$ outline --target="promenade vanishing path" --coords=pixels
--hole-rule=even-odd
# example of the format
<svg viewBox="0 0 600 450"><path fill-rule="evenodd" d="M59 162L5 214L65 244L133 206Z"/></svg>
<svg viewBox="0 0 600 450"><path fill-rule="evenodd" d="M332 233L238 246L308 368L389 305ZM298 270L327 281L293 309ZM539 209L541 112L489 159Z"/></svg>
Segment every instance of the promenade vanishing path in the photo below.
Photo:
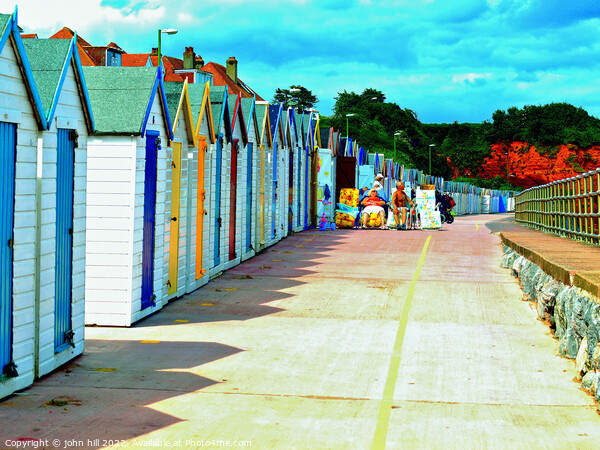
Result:
<svg viewBox="0 0 600 450"><path fill-rule="evenodd" d="M507 222L508 215L463 216L439 231L340 230L333 232L308 231L290 237L131 328L86 328L86 349L84 355L21 393L0 402L0 447L12 448L28 439L38 439L48 447L98 448L115 441L127 440L120 448L200 447L207 444L267 448L598 448L600 441L600 418L593 398L581 390L575 381L575 362L557 356L558 345L547 327L538 321L532 305L521 300L521 290L509 271L500 267L502 248L497 233Z"/></svg>

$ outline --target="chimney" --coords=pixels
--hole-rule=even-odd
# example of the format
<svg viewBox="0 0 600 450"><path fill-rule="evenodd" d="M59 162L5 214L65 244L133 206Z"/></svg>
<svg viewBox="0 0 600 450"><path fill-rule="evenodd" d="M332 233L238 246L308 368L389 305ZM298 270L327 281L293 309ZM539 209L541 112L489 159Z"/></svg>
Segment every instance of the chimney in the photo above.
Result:
<svg viewBox="0 0 600 450"><path fill-rule="evenodd" d="M238 61L234 58L236 57L231 57L227 59L226 64L226 72L229 77L236 83L237 83L237 67Z"/></svg>
<svg viewBox="0 0 600 450"><path fill-rule="evenodd" d="M195 53L193 49L193 47L185 47L185 50L183 54L183 68L186 69L194 69L195 57Z"/></svg>
<svg viewBox="0 0 600 450"><path fill-rule="evenodd" d="M157 46L156 48L153 47L152 49L151 56L158 56L158 50Z"/></svg>
<svg viewBox="0 0 600 450"><path fill-rule="evenodd" d="M201 69L204 65L204 61L200 55L197 55L195 60L194 67L196 69Z"/></svg>

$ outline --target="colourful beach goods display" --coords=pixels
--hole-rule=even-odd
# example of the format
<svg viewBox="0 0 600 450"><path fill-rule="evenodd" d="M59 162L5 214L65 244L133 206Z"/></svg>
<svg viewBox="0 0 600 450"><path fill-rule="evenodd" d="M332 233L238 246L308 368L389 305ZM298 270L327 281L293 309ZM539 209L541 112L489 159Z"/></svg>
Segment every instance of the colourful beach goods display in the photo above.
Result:
<svg viewBox="0 0 600 450"><path fill-rule="evenodd" d="M438 229L442 227L440 213L436 208L436 202L434 186L422 186L417 189L416 194L417 212L419 216L421 224L421 229Z"/></svg>

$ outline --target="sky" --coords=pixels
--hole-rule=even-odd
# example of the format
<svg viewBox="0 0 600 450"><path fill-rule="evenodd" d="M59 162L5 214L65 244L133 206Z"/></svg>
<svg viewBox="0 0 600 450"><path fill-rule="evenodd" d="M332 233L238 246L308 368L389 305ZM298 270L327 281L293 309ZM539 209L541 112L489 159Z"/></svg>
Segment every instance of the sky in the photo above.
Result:
<svg viewBox="0 0 600 450"><path fill-rule="evenodd" d="M204 60L224 64L228 57L235 56L238 61L238 76L268 101L277 89L299 84L312 91L320 100L316 107L322 114L331 115L337 93L346 91L360 93L367 87L383 91L389 101L416 112L420 120L427 123L478 122L489 120L495 110L557 102L569 102L600 118L600 0L592 0L186 0L21 0L18 4L20 26L28 33L35 32L44 39L66 25L93 45L106 45L113 40L128 53L146 53L157 46L157 29L176 28L180 32L162 37L162 53L181 58L185 47L191 46ZM15 1L0 0L0 12L9 13L14 10Z"/></svg>

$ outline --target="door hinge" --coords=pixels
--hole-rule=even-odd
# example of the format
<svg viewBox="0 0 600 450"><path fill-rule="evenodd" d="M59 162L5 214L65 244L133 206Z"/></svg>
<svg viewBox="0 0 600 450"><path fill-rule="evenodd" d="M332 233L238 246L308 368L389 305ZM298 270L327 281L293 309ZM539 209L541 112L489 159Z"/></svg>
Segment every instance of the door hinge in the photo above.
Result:
<svg viewBox="0 0 600 450"><path fill-rule="evenodd" d="M11 248L13 247L13 240L12 238L8 240L8 247Z"/></svg>
<svg viewBox="0 0 600 450"><path fill-rule="evenodd" d="M219 228L220 227L222 227L222 220L220 216L217 220Z"/></svg>
<svg viewBox="0 0 600 450"><path fill-rule="evenodd" d="M18 365L13 362L15 361L12 361L5 365L3 369L2 374L12 378L18 376L17 366Z"/></svg>
<svg viewBox="0 0 600 450"><path fill-rule="evenodd" d="M171 288L171 284L170 280L167 280L167 287L170 288Z"/></svg>
<svg viewBox="0 0 600 450"><path fill-rule="evenodd" d="M156 306L156 295L154 294L152 294L150 298L151 303L153 307Z"/></svg>
<svg viewBox="0 0 600 450"><path fill-rule="evenodd" d="M69 330L64 333L64 337L65 343L69 344L74 348L75 348L74 337L75 334L73 330Z"/></svg>

